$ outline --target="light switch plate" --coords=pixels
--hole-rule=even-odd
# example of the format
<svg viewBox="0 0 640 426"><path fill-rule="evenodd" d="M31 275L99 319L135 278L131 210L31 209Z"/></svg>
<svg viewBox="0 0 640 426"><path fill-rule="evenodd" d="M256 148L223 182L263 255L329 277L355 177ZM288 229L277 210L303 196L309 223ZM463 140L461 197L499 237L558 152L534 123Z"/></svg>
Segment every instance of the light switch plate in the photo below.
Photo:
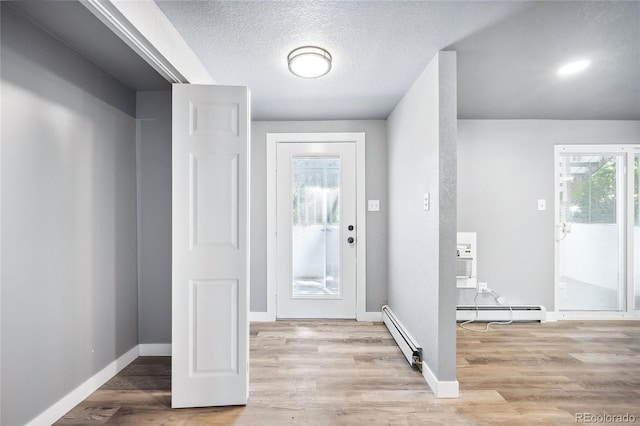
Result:
<svg viewBox="0 0 640 426"><path fill-rule="evenodd" d="M378 200L368 200L368 211L379 211L380 209L380 201Z"/></svg>
<svg viewBox="0 0 640 426"><path fill-rule="evenodd" d="M546 210L546 200L544 199L538 199L538 209L539 211L543 211Z"/></svg>

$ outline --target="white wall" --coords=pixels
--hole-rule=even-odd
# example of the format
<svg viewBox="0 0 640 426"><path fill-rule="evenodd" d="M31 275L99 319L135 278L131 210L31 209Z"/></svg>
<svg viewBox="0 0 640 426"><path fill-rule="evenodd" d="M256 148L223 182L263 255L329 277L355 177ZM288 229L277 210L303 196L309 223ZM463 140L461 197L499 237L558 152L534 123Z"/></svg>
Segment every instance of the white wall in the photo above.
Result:
<svg viewBox="0 0 640 426"><path fill-rule="evenodd" d="M388 118L389 184L389 304L391 308L423 347L425 362L438 381L455 381L455 326L455 285L456 200L456 52L439 52L431 61ZM431 193L431 208L428 212L423 210L423 193Z"/></svg>
<svg viewBox="0 0 640 426"><path fill-rule="evenodd" d="M478 245L477 277L491 288L501 293L513 304L542 304L550 311L554 309L554 144L625 144L640 143L640 121L494 120L458 120L458 231L477 231ZM474 290L459 289L458 304L469 304L473 302ZM537 211L537 199L546 199L547 211ZM480 301L489 304L493 300Z"/></svg>
<svg viewBox="0 0 640 426"><path fill-rule="evenodd" d="M2 275L2 336L1 349L2 425L21 425L29 421L138 343L137 304L135 114L135 93L63 45L2 2L0 83L2 92L0 111L2 123L1 137Z"/></svg>

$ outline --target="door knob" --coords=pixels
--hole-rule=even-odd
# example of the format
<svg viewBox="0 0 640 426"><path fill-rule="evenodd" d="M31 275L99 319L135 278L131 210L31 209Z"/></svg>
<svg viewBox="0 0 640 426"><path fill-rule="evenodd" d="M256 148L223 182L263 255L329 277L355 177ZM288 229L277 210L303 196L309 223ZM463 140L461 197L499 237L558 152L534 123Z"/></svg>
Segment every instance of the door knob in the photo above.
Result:
<svg viewBox="0 0 640 426"><path fill-rule="evenodd" d="M355 239L353 237L349 237L347 240L347 242L351 244L354 243Z"/></svg>
<svg viewBox="0 0 640 426"><path fill-rule="evenodd" d="M348 228L349 231L353 231L354 230L354 226L353 225L349 225Z"/></svg>

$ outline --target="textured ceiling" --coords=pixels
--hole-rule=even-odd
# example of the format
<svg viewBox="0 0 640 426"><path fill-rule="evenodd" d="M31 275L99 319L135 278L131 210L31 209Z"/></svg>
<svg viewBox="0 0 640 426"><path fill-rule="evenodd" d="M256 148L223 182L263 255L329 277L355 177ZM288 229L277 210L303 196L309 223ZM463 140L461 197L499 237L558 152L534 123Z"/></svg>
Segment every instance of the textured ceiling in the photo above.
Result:
<svg viewBox="0 0 640 426"><path fill-rule="evenodd" d="M458 54L458 111L461 118L640 119L640 1L619 2L415 1L155 1L160 7L219 84L246 85L252 90L253 120L349 119L379 119L387 116L437 50L455 50ZM136 90L166 90L169 86L162 78L78 2L30 0L11 4L88 59ZM331 74L316 80L299 79L288 72L285 56L296 46L316 44L330 50L335 60ZM585 73L568 78L559 78L555 71L561 63L583 57L591 58L593 64Z"/></svg>
<svg viewBox="0 0 640 426"><path fill-rule="evenodd" d="M219 84L246 85L252 90L253 120L345 119L379 119L387 116L437 50L456 50L458 54L458 105L460 118L634 119L640 119L640 2L539 2L323 1L155 1ZM286 56L293 48L310 44L329 49L334 58L333 69L329 75L317 80L298 79L287 71ZM592 65L584 74L561 79L554 73L561 63L580 57L591 57Z"/></svg>

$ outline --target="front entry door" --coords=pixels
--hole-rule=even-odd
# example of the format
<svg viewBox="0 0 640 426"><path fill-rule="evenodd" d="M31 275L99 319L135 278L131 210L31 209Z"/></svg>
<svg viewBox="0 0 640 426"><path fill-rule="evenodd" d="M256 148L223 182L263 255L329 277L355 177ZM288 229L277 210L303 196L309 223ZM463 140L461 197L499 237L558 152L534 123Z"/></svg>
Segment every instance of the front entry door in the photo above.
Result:
<svg viewBox="0 0 640 426"><path fill-rule="evenodd" d="M356 211L356 143L341 142L337 143L277 143L277 318L356 318L356 254L357 234Z"/></svg>

